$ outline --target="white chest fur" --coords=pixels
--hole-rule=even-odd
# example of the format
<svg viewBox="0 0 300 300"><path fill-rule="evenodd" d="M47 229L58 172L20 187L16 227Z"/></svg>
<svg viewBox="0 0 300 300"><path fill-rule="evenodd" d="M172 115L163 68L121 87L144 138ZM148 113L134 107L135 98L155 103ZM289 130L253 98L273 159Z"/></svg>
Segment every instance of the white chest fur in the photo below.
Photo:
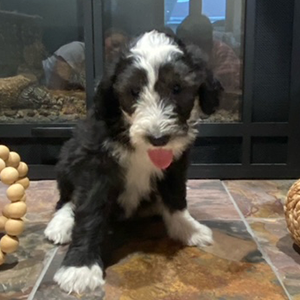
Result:
<svg viewBox="0 0 300 300"><path fill-rule="evenodd" d="M150 160L146 151L139 150L134 152L128 153L127 158L123 160L122 164L125 168L125 190L120 196L118 200L120 204L125 210L126 218L132 215L139 205L141 198L146 196L150 193L152 189L151 180L154 177L163 177L163 172L155 167Z"/></svg>

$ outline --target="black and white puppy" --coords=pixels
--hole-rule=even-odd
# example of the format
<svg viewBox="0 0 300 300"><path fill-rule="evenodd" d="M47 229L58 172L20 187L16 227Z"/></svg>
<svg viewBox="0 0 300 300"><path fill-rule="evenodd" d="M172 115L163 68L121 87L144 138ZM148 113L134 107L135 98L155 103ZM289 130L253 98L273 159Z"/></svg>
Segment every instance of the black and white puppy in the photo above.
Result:
<svg viewBox="0 0 300 300"><path fill-rule="evenodd" d="M190 246L203 246L212 243L212 233L210 229L196 221L188 212L186 198L186 177L189 150L197 134L196 125L201 109L206 113L212 113L218 102L218 94L220 87L207 69L205 58L201 50L192 46L187 47L162 33L152 31L142 35L123 53L99 85L95 100L95 107L84 122L78 125L73 137L63 148L58 166L58 186L60 193L60 199L57 205L57 211L45 230L45 236L56 244L71 243L62 265L55 275L54 279L62 289L68 292L74 291L79 293L103 285L103 265L101 257L104 237L109 229L110 223L120 211L124 218L130 218L138 209L143 201L152 201L164 221L170 237Z"/></svg>

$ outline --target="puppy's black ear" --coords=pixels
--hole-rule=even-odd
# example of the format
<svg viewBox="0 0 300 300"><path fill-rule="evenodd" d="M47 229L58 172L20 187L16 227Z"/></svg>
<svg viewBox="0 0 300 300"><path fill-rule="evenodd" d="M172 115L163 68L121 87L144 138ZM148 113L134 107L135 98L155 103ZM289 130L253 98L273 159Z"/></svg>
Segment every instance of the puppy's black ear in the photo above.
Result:
<svg viewBox="0 0 300 300"><path fill-rule="evenodd" d="M185 48L188 54L189 59L192 63L193 67L197 74L197 78L201 84L198 93L200 105L201 108L204 113L209 115L214 113L219 104L220 95L223 90L221 83L214 77L212 72L209 70L208 61L208 55L202 50L198 47L194 45L189 45Z"/></svg>
<svg viewBox="0 0 300 300"><path fill-rule="evenodd" d="M202 110L205 114L209 115L215 112L215 111L219 105L221 93L224 90L220 82L215 78L214 77L211 71L207 70L206 71L206 77L205 81L201 85L199 89L199 94L198 92L199 98L200 106Z"/></svg>
<svg viewBox="0 0 300 300"><path fill-rule="evenodd" d="M113 87L115 80L118 61L116 61L107 66L104 75L99 84L97 88L96 94L94 98L94 112L96 119L101 120L108 120L116 118L119 114L119 105L118 100L114 92L114 88Z"/></svg>

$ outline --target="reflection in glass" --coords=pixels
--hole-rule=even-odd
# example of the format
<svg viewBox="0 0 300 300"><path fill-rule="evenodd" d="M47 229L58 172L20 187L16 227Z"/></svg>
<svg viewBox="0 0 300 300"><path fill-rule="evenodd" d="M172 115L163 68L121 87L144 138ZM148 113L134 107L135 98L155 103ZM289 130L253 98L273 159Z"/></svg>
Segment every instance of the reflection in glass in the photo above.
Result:
<svg viewBox="0 0 300 300"><path fill-rule="evenodd" d="M106 62L111 62L120 52L123 46L128 42L128 38L127 34L123 30L115 28L110 28L106 30L104 35L105 59Z"/></svg>
<svg viewBox="0 0 300 300"><path fill-rule="evenodd" d="M242 61L243 57L242 46L242 42L244 11L244 4L243 0L226 1L227 0L207 0L199 1L202 11L192 11L187 16L186 11L190 4L190 1L184 0L171 1L165 0L165 9L168 13L165 16L165 24L170 27L185 44L193 44L199 46L208 57L209 65L215 76L219 80L223 87L224 91L221 97L220 106L216 114L209 117L203 115L202 118L206 122L218 122L220 121L233 122L240 120L240 115L242 88Z"/></svg>
<svg viewBox="0 0 300 300"><path fill-rule="evenodd" d="M83 27L76 1L61 3L58 9L55 0L38 2L31 0L26 1L0 0L0 108L0 123L27 123L36 122L40 123L51 122L71 122L86 115L85 72L85 48L82 36Z"/></svg>

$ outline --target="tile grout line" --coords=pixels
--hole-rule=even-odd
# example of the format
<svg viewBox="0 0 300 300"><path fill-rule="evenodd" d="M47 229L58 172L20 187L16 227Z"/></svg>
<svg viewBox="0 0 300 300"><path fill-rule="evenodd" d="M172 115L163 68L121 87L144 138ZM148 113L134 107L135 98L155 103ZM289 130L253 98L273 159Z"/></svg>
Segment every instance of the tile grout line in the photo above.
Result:
<svg viewBox="0 0 300 300"><path fill-rule="evenodd" d="M57 252L59 247L57 245L50 257L43 269L36 282L32 290L27 299L28 300L33 300L36 293L45 275L48 270L50 265L54 258Z"/></svg>
<svg viewBox="0 0 300 300"><path fill-rule="evenodd" d="M278 220L282 221L280 220L285 220L285 217L272 217L268 218L260 217L250 217L246 219L254 221L255 220L263 220L267 221L267 220L271 221L274 220Z"/></svg>
<svg viewBox="0 0 300 300"><path fill-rule="evenodd" d="M245 225L248 231L257 245L258 249L262 254L263 257L270 267L277 278L285 293L289 300L293 300L292 299L286 288L283 283L276 269L272 263L268 255L267 255L258 241L251 227L242 213L224 182L222 180L221 182L222 184L229 197L235 208L240 216L241 219Z"/></svg>

